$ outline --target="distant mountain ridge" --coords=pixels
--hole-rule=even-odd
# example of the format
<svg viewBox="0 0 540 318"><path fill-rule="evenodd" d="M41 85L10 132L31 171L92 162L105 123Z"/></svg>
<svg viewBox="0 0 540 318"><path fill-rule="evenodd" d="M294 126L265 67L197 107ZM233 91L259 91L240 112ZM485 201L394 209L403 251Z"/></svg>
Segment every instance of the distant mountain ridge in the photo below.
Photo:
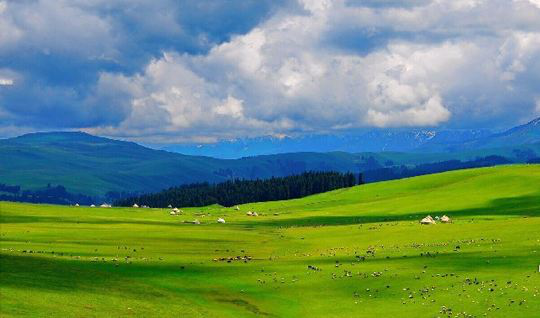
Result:
<svg viewBox="0 0 540 318"><path fill-rule="evenodd" d="M457 144L492 135L492 131L484 129L472 130L444 130L440 131L424 129L404 130L388 130L376 129L358 133L341 135L311 135L296 137L284 137L280 138L272 136L221 141L214 144L194 144L172 145L161 148L168 151L192 155L201 155L227 159L233 159L250 156L296 152L329 152L338 151L355 153L360 152L386 152L390 151L409 152L424 148L427 152L429 145L436 145Z"/></svg>
<svg viewBox="0 0 540 318"><path fill-rule="evenodd" d="M446 152L493 148L504 147L516 145L532 144L540 142L540 118L536 118L526 124L515 127L502 132L491 134L487 136L482 136L466 141L455 143L457 142L452 142L436 144L430 144L425 147L421 147L417 150L424 151L431 151Z"/></svg>
<svg viewBox="0 0 540 318"><path fill-rule="evenodd" d="M537 138L540 119L504 132L459 144L462 150L445 151L385 152L295 152L247 157L232 160L182 154L148 148L135 143L95 136L80 132L61 132L33 133L13 138L0 140L0 185L5 185L4 190L19 186L23 190L54 189L47 186L63 185L70 193L101 197L112 197L138 193L156 192L169 187L198 182L219 182L236 178L250 179L286 176L311 171L363 172L370 171L372 180L380 179L376 173L384 173L390 176L409 174L402 168L423 172L416 166L453 160L469 161L492 156L500 157L477 162L493 162L497 163L526 162L540 158L540 142L533 143ZM436 140L445 147L452 144L444 142L456 139L455 134L433 134L425 131L417 134L405 134L413 140L431 141ZM467 164L454 163L426 166L424 168L441 170L445 167L466 167ZM347 144L351 139L344 137L342 144ZM396 171L382 171L390 167ZM486 149L486 144L493 147ZM501 146L516 142L509 146ZM464 133L469 138L470 133ZM516 144L522 141L526 144Z"/></svg>
<svg viewBox="0 0 540 318"><path fill-rule="evenodd" d="M374 129L345 135L317 134L298 137L277 137L271 136L220 141L214 144L195 144L173 145L163 147L164 150L191 155L198 155L209 156L218 158L233 159L250 156L296 152L327 152L340 151L353 153L364 152L451 152L503 147L540 142L540 117L528 123L502 132L495 132L489 129L470 129L448 130L422 129Z"/></svg>

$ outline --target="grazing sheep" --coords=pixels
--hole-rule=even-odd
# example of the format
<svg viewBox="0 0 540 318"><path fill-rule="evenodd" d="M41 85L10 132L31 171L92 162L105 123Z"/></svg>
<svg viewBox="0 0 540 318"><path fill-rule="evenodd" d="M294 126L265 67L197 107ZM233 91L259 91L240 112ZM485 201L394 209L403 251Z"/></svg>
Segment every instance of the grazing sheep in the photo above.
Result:
<svg viewBox="0 0 540 318"><path fill-rule="evenodd" d="M179 209L175 207L172 211L176 212L174 213L178 213L181 211Z"/></svg>
<svg viewBox="0 0 540 318"><path fill-rule="evenodd" d="M176 212L175 211L171 211L170 214L171 215L176 215Z"/></svg>
<svg viewBox="0 0 540 318"><path fill-rule="evenodd" d="M96 206L93 204L91 204L90 207L93 208Z"/></svg>
<svg viewBox="0 0 540 318"><path fill-rule="evenodd" d="M248 216L252 216L254 214L250 211L249 211L245 214Z"/></svg>
<svg viewBox="0 0 540 318"><path fill-rule="evenodd" d="M237 205L235 208L235 210L239 211L240 209L241 208Z"/></svg>
<svg viewBox="0 0 540 318"><path fill-rule="evenodd" d="M253 216L258 216L258 213L257 212L253 212L252 215Z"/></svg>
<svg viewBox="0 0 540 318"><path fill-rule="evenodd" d="M436 224L435 220L430 216L428 214L428 216L424 218L419 222L424 225Z"/></svg>
<svg viewBox="0 0 540 318"><path fill-rule="evenodd" d="M139 208L139 207L135 202L135 205L134 203L132 207L135 208Z"/></svg>
<svg viewBox="0 0 540 318"><path fill-rule="evenodd" d="M99 206L102 208L109 208L112 206L110 204L104 203L103 204Z"/></svg>
<svg viewBox="0 0 540 318"><path fill-rule="evenodd" d="M222 218L218 218L217 222L223 224L227 222Z"/></svg>
<svg viewBox="0 0 540 318"><path fill-rule="evenodd" d="M193 222L193 224L197 224L197 225L201 224L199 220L197 219L196 218Z"/></svg>

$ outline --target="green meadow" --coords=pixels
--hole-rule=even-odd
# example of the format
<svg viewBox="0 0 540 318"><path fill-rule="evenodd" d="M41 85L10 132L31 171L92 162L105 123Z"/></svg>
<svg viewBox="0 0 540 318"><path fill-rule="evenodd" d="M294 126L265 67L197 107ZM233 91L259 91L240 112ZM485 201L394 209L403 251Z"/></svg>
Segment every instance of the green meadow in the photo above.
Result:
<svg viewBox="0 0 540 318"><path fill-rule="evenodd" d="M0 202L0 317L7 317L391 317L538 317L540 312L540 165L517 165L459 171L359 186L294 200L241 205L239 210L217 206L201 208L184 208L180 216L169 215L170 209L100 208L24 204ZM427 215L438 216L449 215L453 222L449 224L421 225L418 220ZM258 217L246 216L247 211L257 211ZM216 223L218 217L226 220L225 224ZM201 224L188 223L197 219Z"/></svg>

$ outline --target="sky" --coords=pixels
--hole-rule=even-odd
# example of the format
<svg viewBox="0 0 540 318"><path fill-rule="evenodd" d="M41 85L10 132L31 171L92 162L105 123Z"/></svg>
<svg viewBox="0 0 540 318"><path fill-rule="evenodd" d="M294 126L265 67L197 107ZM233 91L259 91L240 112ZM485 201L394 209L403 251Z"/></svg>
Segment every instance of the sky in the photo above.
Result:
<svg viewBox="0 0 540 318"><path fill-rule="evenodd" d="M150 143L214 142L223 139L264 136L290 136L314 133L344 133L372 127L499 128L526 122L540 115L540 0L220 0L197 1L185 0L0 0L0 136L5 137L35 131L81 130L94 134Z"/></svg>

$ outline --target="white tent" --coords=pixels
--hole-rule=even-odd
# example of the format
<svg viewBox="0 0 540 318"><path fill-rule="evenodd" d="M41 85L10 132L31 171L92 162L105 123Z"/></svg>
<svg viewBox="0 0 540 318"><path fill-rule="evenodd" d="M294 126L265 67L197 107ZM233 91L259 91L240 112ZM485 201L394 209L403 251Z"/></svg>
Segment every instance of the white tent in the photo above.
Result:
<svg viewBox="0 0 540 318"><path fill-rule="evenodd" d="M436 224L435 220L430 216L428 215L427 217L423 218L420 222L420 223L425 225Z"/></svg>
<svg viewBox="0 0 540 318"><path fill-rule="evenodd" d="M444 215L441 217L441 222L446 223L451 223L451 220L448 216Z"/></svg>

